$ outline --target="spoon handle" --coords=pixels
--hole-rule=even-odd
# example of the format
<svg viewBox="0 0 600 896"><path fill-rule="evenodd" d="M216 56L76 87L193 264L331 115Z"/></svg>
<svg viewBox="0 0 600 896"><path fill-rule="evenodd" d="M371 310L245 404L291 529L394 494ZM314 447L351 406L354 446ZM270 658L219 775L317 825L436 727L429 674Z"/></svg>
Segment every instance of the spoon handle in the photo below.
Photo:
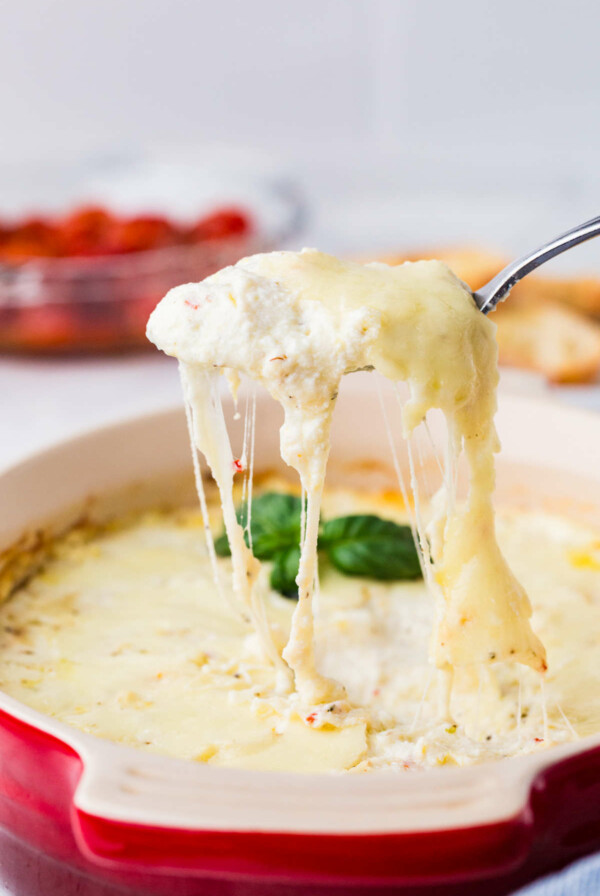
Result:
<svg viewBox="0 0 600 896"><path fill-rule="evenodd" d="M523 256L510 264L485 285L473 294L476 304L483 313L487 314L494 309L499 302L506 298L513 286L526 275L550 259L574 246L600 234L600 215L569 230L535 250Z"/></svg>

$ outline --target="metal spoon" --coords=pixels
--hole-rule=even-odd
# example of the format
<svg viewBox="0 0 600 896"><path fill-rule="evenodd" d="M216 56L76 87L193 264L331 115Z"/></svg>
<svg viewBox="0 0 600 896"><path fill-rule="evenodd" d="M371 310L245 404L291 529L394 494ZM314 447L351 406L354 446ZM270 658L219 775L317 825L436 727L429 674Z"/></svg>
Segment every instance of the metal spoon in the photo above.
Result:
<svg viewBox="0 0 600 896"><path fill-rule="evenodd" d="M592 219L571 229L535 250L523 256L506 267L490 281L473 294L474 300L481 311L486 314L494 310L497 304L506 298L514 285L526 275L550 259L574 246L600 234L600 216Z"/></svg>

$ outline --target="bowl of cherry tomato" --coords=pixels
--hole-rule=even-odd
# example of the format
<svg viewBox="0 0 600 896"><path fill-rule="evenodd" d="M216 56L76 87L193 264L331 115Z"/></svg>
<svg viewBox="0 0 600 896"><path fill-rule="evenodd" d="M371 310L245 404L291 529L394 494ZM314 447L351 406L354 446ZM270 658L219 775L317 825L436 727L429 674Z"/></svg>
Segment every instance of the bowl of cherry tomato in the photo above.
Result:
<svg viewBox="0 0 600 896"><path fill-rule="evenodd" d="M4 215L0 206L0 351L24 351L50 353L120 350L146 346L145 327L148 315L165 293L177 284L199 280L246 255L277 248L297 230L300 203L288 185L262 183L250 198L198 201L197 211L188 195L186 208L170 210L167 202L152 197L119 203L109 192L107 201L82 199L58 210L38 210ZM274 218L262 215L261 200L274 200L279 212Z"/></svg>

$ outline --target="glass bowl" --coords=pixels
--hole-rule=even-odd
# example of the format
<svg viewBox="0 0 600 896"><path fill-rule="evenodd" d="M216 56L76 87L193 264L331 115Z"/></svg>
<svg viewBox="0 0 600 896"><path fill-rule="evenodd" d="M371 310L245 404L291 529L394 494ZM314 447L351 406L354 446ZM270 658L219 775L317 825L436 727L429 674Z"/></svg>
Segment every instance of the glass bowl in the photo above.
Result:
<svg viewBox="0 0 600 896"><path fill-rule="evenodd" d="M0 182L15 184L28 182L29 198L7 201L7 216L53 218L82 207L98 205L119 216L159 215L183 225L220 210L238 209L250 222L245 232L207 238L203 241L119 254L48 257L28 257L15 261L0 260L0 351L63 353L121 350L146 346L145 327L149 314L166 292L175 285L199 280L246 255L278 248L299 231L303 210L297 189L290 181L258 176L218 166L149 163L135 166L113 166L89 176L65 175L63 182L50 171L27 178L22 171L16 178L0 171Z"/></svg>

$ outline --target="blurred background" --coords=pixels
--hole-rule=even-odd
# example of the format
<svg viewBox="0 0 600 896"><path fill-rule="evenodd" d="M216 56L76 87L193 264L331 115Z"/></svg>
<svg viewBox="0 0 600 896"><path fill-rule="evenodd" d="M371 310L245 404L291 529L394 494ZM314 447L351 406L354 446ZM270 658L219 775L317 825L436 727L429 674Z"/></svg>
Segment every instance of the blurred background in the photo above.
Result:
<svg viewBox="0 0 600 896"><path fill-rule="evenodd" d="M600 210L600 113L599 7L580 0L563 5L517 0L485 4L472 0L306 0L302 3L178 0L105 0L101 5L65 0L25 0L0 7L0 105L3 121L0 151L0 383L7 436L0 455L1 463L86 426L179 400L174 364L140 348L146 314L171 284L200 277L252 250L310 245L343 255L396 260L426 254L443 256L473 287L508 260ZM600 241L593 241L545 267L542 279L517 295L498 319L502 361L513 368L514 387L545 391L557 398L599 408L600 326Z"/></svg>

